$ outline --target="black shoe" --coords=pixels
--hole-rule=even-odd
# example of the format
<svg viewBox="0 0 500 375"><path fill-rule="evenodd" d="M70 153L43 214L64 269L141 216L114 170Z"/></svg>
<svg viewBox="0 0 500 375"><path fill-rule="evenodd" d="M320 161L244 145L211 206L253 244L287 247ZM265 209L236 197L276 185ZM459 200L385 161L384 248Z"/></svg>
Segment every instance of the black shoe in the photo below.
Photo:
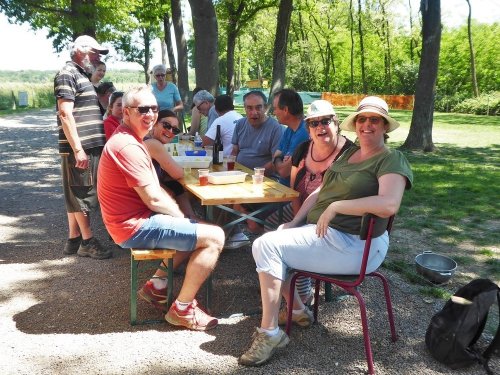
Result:
<svg viewBox="0 0 500 375"><path fill-rule="evenodd" d="M73 239L68 239L65 244L63 251L64 254L69 255L76 254L80 246L82 239L81 235L80 236Z"/></svg>
<svg viewBox="0 0 500 375"><path fill-rule="evenodd" d="M104 249L101 245L98 240L92 237L85 246L82 241L76 255L83 257L90 257L94 259L106 259L112 257L112 251Z"/></svg>

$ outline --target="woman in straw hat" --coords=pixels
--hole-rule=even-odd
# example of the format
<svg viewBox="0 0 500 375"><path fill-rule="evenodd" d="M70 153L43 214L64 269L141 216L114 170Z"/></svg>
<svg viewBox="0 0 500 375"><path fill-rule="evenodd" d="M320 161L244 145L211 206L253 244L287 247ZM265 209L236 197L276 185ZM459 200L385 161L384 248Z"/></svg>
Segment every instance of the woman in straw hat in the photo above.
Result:
<svg viewBox="0 0 500 375"><path fill-rule="evenodd" d="M279 230L265 234L254 242L252 249L259 277L263 312L261 322L251 346L239 359L241 364L249 366L260 365L269 360L276 349L286 346L289 340L285 332L278 328L278 317L282 286L287 290L287 269L297 268L314 272L334 274L356 274L359 270L365 241L359 238L362 215L371 213L381 217L393 216L398 210L405 190L411 187L413 179L411 168L405 156L399 151L386 148L385 135L400 125L390 116L386 102L377 97L367 97L360 102L356 112L346 118L339 127L344 130L355 131L360 145L349 148L326 172L321 186L306 199L292 221L281 226ZM386 232L373 239L367 273L372 272L380 266L388 250L388 234ZM292 319L304 326L306 321L313 322L312 314L299 298L294 298ZM300 226L306 220L306 225Z"/></svg>

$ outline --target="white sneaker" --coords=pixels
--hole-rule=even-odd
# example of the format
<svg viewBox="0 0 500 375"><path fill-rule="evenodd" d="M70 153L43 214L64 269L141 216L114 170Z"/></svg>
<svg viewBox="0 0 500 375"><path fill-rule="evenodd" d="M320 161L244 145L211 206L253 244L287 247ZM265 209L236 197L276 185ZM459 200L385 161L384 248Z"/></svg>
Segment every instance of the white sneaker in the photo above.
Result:
<svg viewBox="0 0 500 375"><path fill-rule="evenodd" d="M232 235L226 242L224 249L237 249L246 246L250 244L250 240L249 239L244 233L240 232Z"/></svg>

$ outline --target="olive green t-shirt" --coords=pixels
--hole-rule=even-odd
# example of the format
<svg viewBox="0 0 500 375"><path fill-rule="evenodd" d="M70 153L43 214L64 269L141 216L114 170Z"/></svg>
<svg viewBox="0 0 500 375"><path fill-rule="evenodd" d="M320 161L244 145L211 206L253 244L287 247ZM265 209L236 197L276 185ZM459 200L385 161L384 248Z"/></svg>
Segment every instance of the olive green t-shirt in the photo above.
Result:
<svg viewBox="0 0 500 375"><path fill-rule="evenodd" d="M317 223L320 216L329 205L333 202L341 200L348 200L377 195L379 189L378 178L385 174L394 173L404 176L407 180L406 185L406 189L410 189L413 182L413 176L410 165L403 153L397 150L393 150L389 149L362 162L358 163L348 163L348 159L359 149L359 146L349 148L327 171L323 180L323 186L319 193L317 201L308 214L307 219L307 223ZM361 223L361 216L357 216L338 214L330 221L330 226L343 232L354 234L359 234Z"/></svg>

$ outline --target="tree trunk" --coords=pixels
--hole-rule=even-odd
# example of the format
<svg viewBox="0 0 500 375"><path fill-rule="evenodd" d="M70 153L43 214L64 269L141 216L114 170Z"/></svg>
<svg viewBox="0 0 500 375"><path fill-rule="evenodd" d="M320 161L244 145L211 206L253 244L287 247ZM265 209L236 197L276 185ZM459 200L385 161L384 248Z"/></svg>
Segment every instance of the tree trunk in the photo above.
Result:
<svg viewBox="0 0 500 375"><path fill-rule="evenodd" d="M293 0L281 0L279 7L274 47L273 56L273 65L271 89L270 94L268 99L270 104L274 93L285 87L286 71L286 58L288 38L291 18L293 7Z"/></svg>
<svg viewBox="0 0 500 375"><path fill-rule="evenodd" d="M209 91L213 94L217 94L218 88L219 65L218 58L218 30L216 14L213 4L211 0L189 0L191 9L194 32L194 38L195 42L194 51L194 62L196 74L196 85Z"/></svg>
<svg viewBox="0 0 500 375"><path fill-rule="evenodd" d="M228 27L227 32L227 45L226 54L227 58L226 85L226 94L232 97L234 93L234 71L235 53L235 49L237 36L237 32L236 28L235 21L230 18Z"/></svg>
<svg viewBox="0 0 500 375"><path fill-rule="evenodd" d="M470 55L471 76L472 82L473 93L475 97L479 97L479 90L477 82L476 70L475 65L475 56L473 46L472 36L471 23L471 5L469 0L466 0L469 8L468 19L468 36Z"/></svg>
<svg viewBox="0 0 500 375"><path fill-rule="evenodd" d="M73 40L77 37L81 35L89 35L96 39L96 25L94 21L97 17L96 11L95 0L71 0L71 17Z"/></svg>
<svg viewBox="0 0 500 375"><path fill-rule="evenodd" d="M143 69L145 74L145 78L146 84L150 84L150 76L149 71L150 61L151 51L150 53L151 39L151 30L146 27L140 30L142 30L142 31L144 43L144 62Z"/></svg>
<svg viewBox="0 0 500 375"><path fill-rule="evenodd" d="M178 77L178 88L180 92L181 98L185 106L187 106L189 99L188 61L187 44L183 27L182 12L180 2L180 0L171 0L172 21L173 23L177 49Z"/></svg>
<svg viewBox="0 0 500 375"><path fill-rule="evenodd" d="M164 39L167 49L167 54L170 67L173 69L174 73L172 73L172 80L174 84L177 84L176 79L175 71L177 70L176 65L175 57L173 48L172 37L170 30L171 28L170 16L166 11L163 17L164 31Z"/></svg>
<svg viewBox="0 0 500 375"><path fill-rule="evenodd" d="M412 10L411 1L413 0L408 0L409 8L409 12L410 32L410 44L409 49L410 47L410 61L413 62L414 58L414 48L413 27L413 23Z"/></svg>
<svg viewBox="0 0 500 375"><path fill-rule="evenodd" d="M416 149L429 152L434 150L434 145L432 139L432 130L436 80L437 78L439 58L441 34L440 0L421 0L422 26L422 51L417 82L416 87L414 109L409 133L407 138L402 146L405 149Z"/></svg>
<svg viewBox="0 0 500 375"><path fill-rule="evenodd" d="M363 93L366 94L368 93L368 88L366 79L365 68L365 56L363 40L362 21L361 16L362 18L362 13L361 0L358 0L358 27L360 42L361 67L362 81L363 89Z"/></svg>

